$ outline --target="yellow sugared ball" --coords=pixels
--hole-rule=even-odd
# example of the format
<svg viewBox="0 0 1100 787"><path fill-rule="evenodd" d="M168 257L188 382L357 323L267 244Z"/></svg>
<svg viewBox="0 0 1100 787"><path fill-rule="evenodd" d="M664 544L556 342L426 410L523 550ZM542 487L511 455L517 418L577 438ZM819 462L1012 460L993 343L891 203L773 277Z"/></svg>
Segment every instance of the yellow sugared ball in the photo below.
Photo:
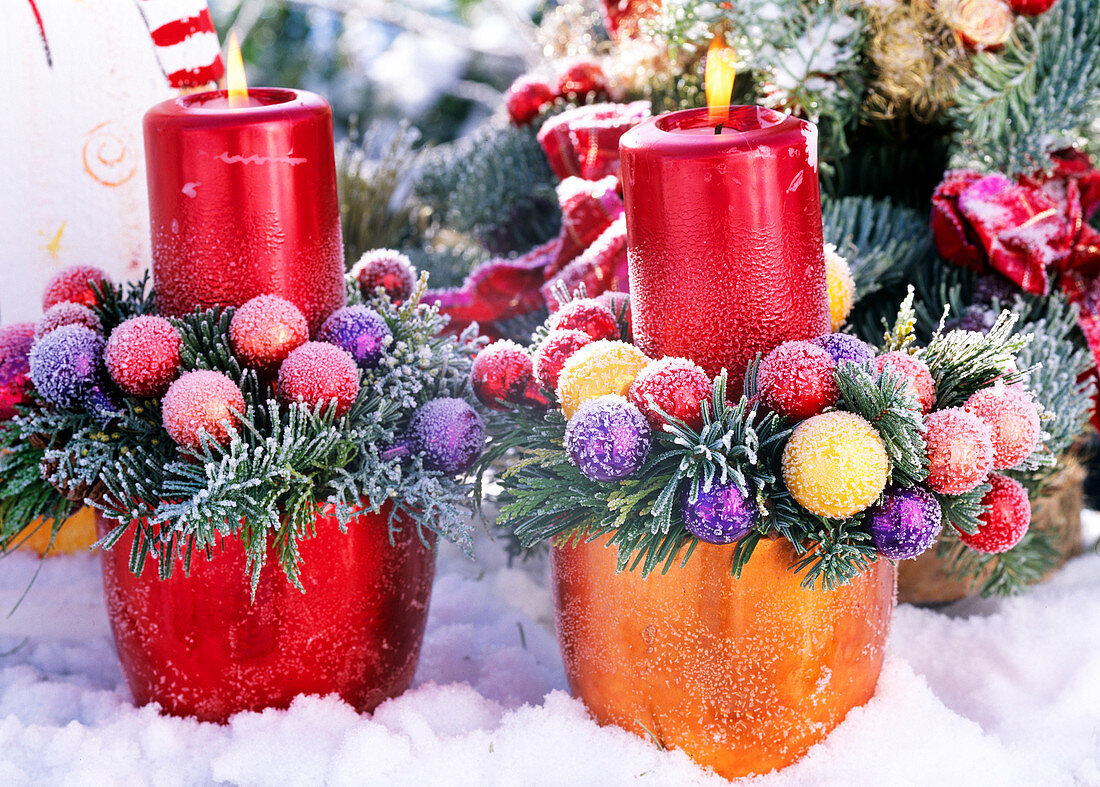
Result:
<svg viewBox="0 0 1100 787"><path fill-rule="evenodd" d="M831 518L845 518L865 509L877 500L886 485L889 467L887 452L878 432L863 417L847 412L829 412L809 418L796 427L785 448L782 460L784 481L795 500L812 513Z"/></svg>
<svg viewBox="0 0 1100 787"><path fill-rule="evenodd" d="M570 419L584 401L608 394L626 395L636 376L651 360L633 345L621 341L599 340L584 346L571 356L562 368L558 381L557 395L565 417Z"/></svg>
<svg viewBox="0 0 1100 787"><path fill-rule="evenodd" d="M847 261L836 252L834 246L829 245L825 247L826 275L831 323L831 330L835 332L843 325L853 308L855 295L855 284Z"/></svg>

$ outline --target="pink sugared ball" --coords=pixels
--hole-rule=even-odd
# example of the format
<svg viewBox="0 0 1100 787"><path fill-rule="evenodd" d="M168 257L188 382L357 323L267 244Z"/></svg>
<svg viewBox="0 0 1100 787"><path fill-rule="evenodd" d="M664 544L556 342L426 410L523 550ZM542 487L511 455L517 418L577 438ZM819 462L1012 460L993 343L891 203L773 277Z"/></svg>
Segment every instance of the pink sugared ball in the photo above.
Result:
<svg viewBox="0 0 1100 787"><path fill-rule="evenodd" d="M976 416L959 407L935 411L926 417L924 423L924 435L929 463L927 485L935 491L944 494L961 494L969 491L985 481L993 468L993 446L991 428Z"/></svg>
<svg viewBox="0 0 1100 787"><path fill-rule="evenodd" d="M880 374L887 370L894 375L902 377L908 381L911 392L919 404L923 414L928 414L931 410L935 403L935 383L926 365L920 360L909 354L894 351L875 358L875 369Z"/></svg>
<svg viewBox="0 0 1100 787"><path fill-rule="evenodd" d="M506 105L509 116L513 124L517 126L525 126L537 117L541 109L556 98L557 94L551 86L543 80L527 76L522 76L513 82L506 94Z"/></svg>
<svg viewBox="0 0 1100 787"><path fill-rule="evenodd" d="M971 548L981 552L993 554L1005 552L1018 544L1028 530L1031 519L1031 508L1026 489L1018 481L999 474L992 474L989 479L991 488L982 499L982 505L987 509L979 518L980 524L976 534L959 533L960 540Z"/></svg>
<svg viewBox="0 0 1100 787"><path fill-rule="evenodd" d="M533 379L533 361L521 345L509 340L499 340L483 348L476 356L471 367L471 382L474 393L481 402L492 409L508 409L505 403L520 404Z"/></svg>
<svg viewBox="0 0 1100 787"><path fill-rule="evenodd" d="M1020 387L996 385L976 392L965 402L964 409L975 415L991 428L994 453L994 469L999 470L1010 468L1020 464L1035 448L1038 443L1041 431L1039 408L1030 395Z"/></svg>
<svg viewBox="0 0 1100 787"><path fill-rule="evenodd" d="M97 267L88 265L76 265L62 270L50 279L45 288L42 300L42 307L45 312L58 303L71 302L91 306L97 305L98 299L93 285L103 286L111 281L106 273Z"/></svg>
<svg viewBox="0 0 1100 787"><path fill-rule="evenodd" d="M704 370L692 361L684 358L667 357L652 362L641 370L630 389L628 399L645 415L653 429L662 429L667 422L657 409L697 430L703 426L702 403L710 399L712 392L712 382Z"/></svg>
<svg viewBox="0 0 1100 787"><path fill-rule="evenodd" d="M389 249L375 249L364 254L352 269L351 273L358 282L361 293L366 298L374 297L378 287L382 287L385 293L393 303L398 305L410 298L416 285L417 275L416 270L407 256L395 250Z"/></svg>
<svg viewBox="0 0 1100 787"><path fill-rule="evenodd" d="M582 331L573 329L551 331L536 350L534 361L534 373L539 385L544 389L553 390L557 389L559 375L564 364L581 348L595 340L590 335Z"/></svg>
<svg viewBox="0 0 1100 787"><path fill-rule="evenodd" d="M322 342L307 342L290 353L279 369L277 381L277 397L284 403L302 402L311 408L335 400L335 414L339 416L347 412L357 397L359 388L359 378L358 367L350 354L334 345Z"/></svg>
<svg viewBox="0 0 1100 787"><path fill-rule="evenodd" d="M760 364L758 378L759 392L764 403L771 409L792 421L801 421L821 413L836 403L839 393L834 377L835 363L829 353L807 341L789 341L781 344L766 355Z"/></svg>
<svg viewBox="0 0 1100 787"><path fill-rule="evenodd" d="M6 421L16 415L15 406L26 403L29 385L29 356L34 336L34 326L30 323L16 323L0 328L0 421Z"/></svg>
<svg viewBox="0 0 1100 787"><path fill-rule="evenodd" d="M309 340L309 327L305 317L295 304L276 295L260 295L249 300L236 310L230 323L229 336L233 352L245 365L265 372L275 370L291 352Z"/></svg>
<svg viewBox="0 0 1100 787"><path fill-rule="evenodd" d="M164 395L180 370L180 355L181 337L171 323L162 317L147 315L131 318L123 322L112 331L105 348L104 359L109 374L113 382L126 393L142 397L155 397Z"/></svg>
<svg viewBox="0 0 1100 787"><path fill-rule="evenodd" d="M552 314L548 326L552 330L581 330L594 339L620 340L620 331L618 323L611 309L592 298L585 298L571 301Z"/></svg>
<svg viewBox="0 0 1100 787"><path fill-rule="evenodd" d="M238 429L240 421L236 413L244 413L245 407L242 391L229 377L219 372L208 370L197 370L184 373L170 385L162 403L162 416L163 424L170 437L181 446L189 448L201 447L200 433L204 431L219 444L227 445L231 438L231 429Z"/></svg>
<svg viewBox="0 0 1100 787"><path fill-rule="evenodd" d="M102 324L99 318L91 308L82 304L66 301L51 306L34 326L34 339L38 340L50 332L64 325L77 324L85 326L98 333L102 334Z"/></svg>

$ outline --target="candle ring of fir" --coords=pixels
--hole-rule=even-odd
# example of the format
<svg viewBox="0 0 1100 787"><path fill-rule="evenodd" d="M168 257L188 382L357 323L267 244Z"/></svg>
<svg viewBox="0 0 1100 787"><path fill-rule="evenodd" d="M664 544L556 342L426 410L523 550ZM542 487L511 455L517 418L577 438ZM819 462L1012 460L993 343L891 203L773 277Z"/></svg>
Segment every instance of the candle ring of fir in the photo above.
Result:
<svg viewBox="0 0 1100 787"><path fill-rule="evenodd" d="M517 457L498 478L501 488L499 521L525 549L551 539L574 542L602 539L618 550L617 570L665 571L689 560L699 541L729 545L731 572L737 577L762 539L786 538L798 556L789 569L802 574L804 587L828 590L849 582L879 559L910 559L937 542L968 570L1018 570L1009 547L1027 541L1027 492L1016 479L1056 463L1039 422L1052 418L1026 390L1030 369L1017 367L1016 357L1032 337L1016 331L1017 316L1006 310L987 334L939 329L926 347L915 347L912 288L881 347L873 348L848 334L832 334L807 342L787 342L748 366L741 399L728 402L726 370L698 386L701 369L687 359L647 359L632 345L628 304L619 307L620 341L573 335L577 316L604 306L580 293L536 331L529 349L536 382L557 370L556 388L486 403L500 410L489 429L489 442L478 469L481 476L507 455ZM475 379L475 393L505 390ZM499 350L491 344L482 351L487 361ZM562 346L573 346L563 362Z"/></svg>
<svg viewBox="0 0 1100 787"><path fill-rule="evenodd" d="M61 326L37 339L30 350L23 402L13 418L0 422L0 553L15 548L22 528L39 518L53 521L54 533L83 502L119 524L98 545L111 548L127 531L135 531L130 567L137 575L152 556L165 578L179 559L186 568L194 551L211 551L225 535L242 538L254 589L269 546L274 544L284 573L299 587L299 542L310 537L319 514L334 515L342 528L363 512L378 512L391 501L390 534L414 521L421 541L429 543L428 529L470 550L470 480L464 472L481 451L485 431L469 387L470 361L483 342L470 329L459 336L442 333L448 319L420 300L428 285L424 273L411 297L396 305L381 288L365 297L355 280L347 279L348 307L337 312L331 336L322 327L317 342L277 321L289 308L305 324L294 306L277 298L284 311L260 316L244 328L269 330L273 348L289 336L295 346L282 346L281 366L252 367L234 347L234 308L200 310L181 318L161 318L149 278L124 284L96 283L93 309L102 326L101 334L83 325ZM363 340L373 343L369 362L353 354ZM457 437L461 455L446 453Z"/></svg>

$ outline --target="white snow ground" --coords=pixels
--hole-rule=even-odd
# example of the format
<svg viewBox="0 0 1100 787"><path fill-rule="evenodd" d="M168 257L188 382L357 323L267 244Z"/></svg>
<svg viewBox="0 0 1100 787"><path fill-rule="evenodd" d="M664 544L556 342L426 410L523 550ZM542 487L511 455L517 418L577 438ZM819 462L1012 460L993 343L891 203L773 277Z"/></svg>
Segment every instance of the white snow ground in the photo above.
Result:
<svg viewBox="0 0 1100 787"><path fill-rule="evenodd" d="M363 717L335 698L300 697L289 710L242 714L222 726L160 716L154 707L134 708L118 667L102 600L98 563L92 555L47 560L22 607L6 617L39 566L33 557L17 553L0 563L0 785L183 785L225 783L243 785L679 785L724 783L677 752L664 752L616 728L601 728L587 718L583 705L569 697L554 637L545 561L509 567L499 547L482 534L477 563L468 563L451 547L442 550L422 659L412 690ZM944 613L903 606L897 610L889 656L876 696L795 766L751 782L755 785L1100 785L1100 554L1074 559L1058 576L1020 599L960 604ZM1100 515L1088 513L1091 530L1100 530Z"/></svg>

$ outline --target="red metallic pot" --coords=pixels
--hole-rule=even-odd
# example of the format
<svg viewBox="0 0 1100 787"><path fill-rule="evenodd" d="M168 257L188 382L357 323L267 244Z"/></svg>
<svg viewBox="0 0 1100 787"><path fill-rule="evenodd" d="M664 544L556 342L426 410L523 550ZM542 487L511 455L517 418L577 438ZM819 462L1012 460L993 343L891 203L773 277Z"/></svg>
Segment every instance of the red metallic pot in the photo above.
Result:
<svg viewBox="0 0 1100 787"><path fill-rule="evenodd" d="M252 602L242 542L228 537L210 559L196 551L189 576L178 564L169 579L162 581L152 560L137 577L128 568L132 536L126 535L112 550L101 550L108 611L122 668L137 704L157 702L170 714L223 723L236 712L287 707L297 694L338 694L359 711L369 711L385 700L403 692L411 682L419 657L435 568L434 535L425 546L411 521L390 542L387 505L381 513L361 515L342 533L335 517L322 515L316 521L316 535L301 544L303 594L286 579L271 546ZM115 523L96 517L100 536L109 531Z"/></svg>

